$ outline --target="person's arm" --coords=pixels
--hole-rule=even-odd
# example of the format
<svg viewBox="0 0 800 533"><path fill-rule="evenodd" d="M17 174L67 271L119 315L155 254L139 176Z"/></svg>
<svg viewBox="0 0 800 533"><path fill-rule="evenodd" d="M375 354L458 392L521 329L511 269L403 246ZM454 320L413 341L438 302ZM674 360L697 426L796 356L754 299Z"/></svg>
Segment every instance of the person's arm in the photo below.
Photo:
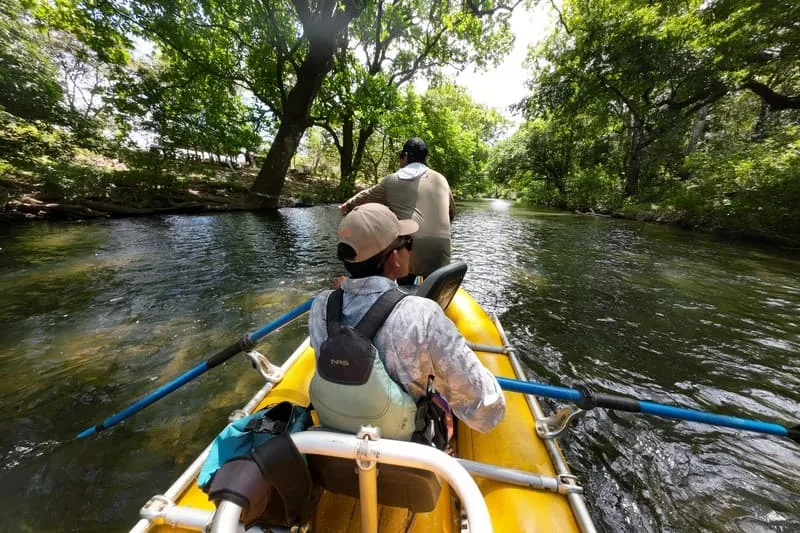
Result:
<svg viewBox="0 0 800 533"><path fill-rule="evenodd" d="M449 192L449 218L450 222L452 222L454 218L455 214L455 204L454 197L452 193L453 192Z"/></svg>
<svg viewBox="0 0 800 533"><path fill-rule="evenodd" d="M355 207L367 203L374 202L386 205L387 204L385 178L377 184L358 193L339 206L340 211L344 214L346 214Z"/></svg>
<svg viewBox="0 0 800 533"><path fill-rule="evenodd" d="M455 326L438 307L436 313L431 314L428 326L428 347L435 374L434 387L446 399L456 416L477 431L488 432L502 420L505 413L505 402L503 393L496 379L483 365Z"/></svg>
<svg viewBox="0 0 800 533"><path fill-rule="evenodd" d="M310 343L314 349L317 357L318 356L321 345L327 337L327 324L326 320L327 314L327 304L328 296L333 291L327 290L314 297L311 308L309 312L308 327L309 331Z"/></svg>

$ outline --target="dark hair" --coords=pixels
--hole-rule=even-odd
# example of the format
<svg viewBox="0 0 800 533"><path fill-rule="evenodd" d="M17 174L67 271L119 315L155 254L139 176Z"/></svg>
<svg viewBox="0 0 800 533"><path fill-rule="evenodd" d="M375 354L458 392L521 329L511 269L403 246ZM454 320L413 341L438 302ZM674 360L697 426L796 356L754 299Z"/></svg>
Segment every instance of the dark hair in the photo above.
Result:
<svg viewBox="0 0 800 533"><path fill-rule="evenodd" d="M345 259L355 257L356 253L354 249L349 245L345 243L339 243L337 249L337 256L342 260L346 270L350 273L351 277L355 279L379 275L383 275L383 267L391 252L404 246L411 248L409 242L411 239L407 236L398 236L389 246L379 253L372 257L362 262L350 262Z"/></svg>
<svg viewBox="0 0 800 533"><path fill-rule="evenodd" d="M425 163L428 153L427 146L423 140L415 137L416 138L411 138L406 141L400 154L408 156L408 163L412 163L416 162Z"/></svg>

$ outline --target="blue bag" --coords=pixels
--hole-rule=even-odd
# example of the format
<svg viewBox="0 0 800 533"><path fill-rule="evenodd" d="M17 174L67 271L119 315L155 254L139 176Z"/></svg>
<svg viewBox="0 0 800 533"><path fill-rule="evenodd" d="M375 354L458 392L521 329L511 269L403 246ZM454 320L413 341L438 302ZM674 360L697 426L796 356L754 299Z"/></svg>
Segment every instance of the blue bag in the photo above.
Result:
<svg viewBox="0 0 800 533"><path fill-rule="evenodd" d="M242 418L228 425L214 440L209 454L200 471L197 482L201 489L206 490L215 473L227 462L233 459L247 457L251 452L277 435L302 431L313 425L311 414L311 408L299 406L286 401L267 407L251 415Z"/></svg>

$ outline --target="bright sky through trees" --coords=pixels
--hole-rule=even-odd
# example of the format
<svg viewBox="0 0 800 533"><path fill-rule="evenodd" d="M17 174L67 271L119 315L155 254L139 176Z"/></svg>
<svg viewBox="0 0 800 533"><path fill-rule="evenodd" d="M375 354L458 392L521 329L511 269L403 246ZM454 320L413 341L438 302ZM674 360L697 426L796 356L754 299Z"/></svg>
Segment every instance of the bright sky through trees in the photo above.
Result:
<svg viewBox="0 0 800 533"><path fill-rule="evenodd" d="M515 37L514 49L497 68L483 73L468 69L461 73L454 73L455 82L465 87L476 102L493 107L518 124L522 121L520 116L512 116L508 107L522 100L529 92L526 83L530 77L530 72L523 65L530 45L538 43L552 31L555 20L553 9L549 3L541 2L531 10L526 10L523 4L518 6L513 13L511 26Z"/></svg>

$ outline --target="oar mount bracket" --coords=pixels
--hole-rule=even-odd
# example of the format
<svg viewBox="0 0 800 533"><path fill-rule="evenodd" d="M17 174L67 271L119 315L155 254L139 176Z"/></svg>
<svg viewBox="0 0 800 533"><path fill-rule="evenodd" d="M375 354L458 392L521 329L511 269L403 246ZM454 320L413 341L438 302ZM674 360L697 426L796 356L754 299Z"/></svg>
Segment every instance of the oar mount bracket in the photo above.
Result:
<svg viewBox="0 0 800 533"><path fill-rule="evenodd" d="M281 381L284 377L281 368L273 364L261 353L255 350L251 350L246 353L246 355L251 362L253 367L260 373L267 383L276 383Z"/></svg>
<svg viewBox="0 0 800 533"><path fill-rule="evenodd" d="M549 417L536 420L535 428L537 435L543 439L554 439L560 436L570 425L574 421L586 414L586 411L582 409L566 408L560 410L555 414Z"/></svg>

